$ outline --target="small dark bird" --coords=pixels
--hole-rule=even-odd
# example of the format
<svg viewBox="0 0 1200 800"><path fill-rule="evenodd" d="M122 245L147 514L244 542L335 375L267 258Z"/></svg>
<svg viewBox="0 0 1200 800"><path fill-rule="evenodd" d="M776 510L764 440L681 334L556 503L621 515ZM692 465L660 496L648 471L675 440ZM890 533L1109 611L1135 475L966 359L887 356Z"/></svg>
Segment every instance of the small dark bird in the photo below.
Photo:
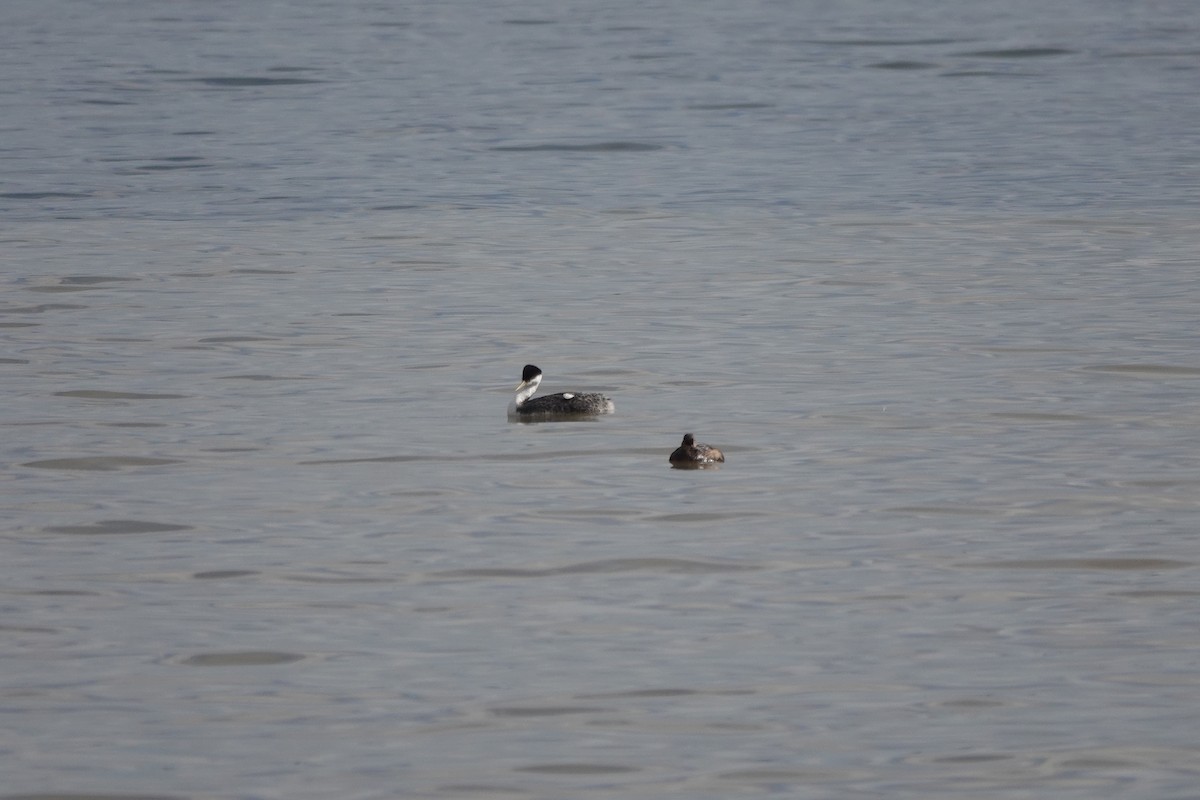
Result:
<svg viewBox="0 0 1200 800"><path fill-rule="evenodd" d="M677 468L698 468L726 461L720 450L703 443L696 443L692 433L686 433L683 437L682 444L670 455L669 460L672 465Z"/></svg>

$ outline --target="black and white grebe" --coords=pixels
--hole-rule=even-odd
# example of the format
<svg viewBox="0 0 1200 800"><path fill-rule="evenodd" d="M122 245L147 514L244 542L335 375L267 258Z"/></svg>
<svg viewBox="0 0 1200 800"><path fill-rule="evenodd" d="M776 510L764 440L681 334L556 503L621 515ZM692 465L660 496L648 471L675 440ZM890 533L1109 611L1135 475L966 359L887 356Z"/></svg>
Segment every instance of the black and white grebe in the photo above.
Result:
<svg viewBox="0 0 1200 800"><path fill-rule="evenodd" d="M672 465L678 468L698 468L724 462L725 458L721 451L706 444L696 442L692 433L686 433L683 437L682 444L670 455L669 460Z"/></svg>
<svg viewBox="0 0 1200 800"><path fill-rule="evenodd" d="M534 398L543 376L541 369L533 365L526 365L523 370L522 379L516 388L516 395L508 410L508 418L522 420L575 419L614 413L615 407L613 401L605 395L594 393L579 394L566 392Z"/></svg>

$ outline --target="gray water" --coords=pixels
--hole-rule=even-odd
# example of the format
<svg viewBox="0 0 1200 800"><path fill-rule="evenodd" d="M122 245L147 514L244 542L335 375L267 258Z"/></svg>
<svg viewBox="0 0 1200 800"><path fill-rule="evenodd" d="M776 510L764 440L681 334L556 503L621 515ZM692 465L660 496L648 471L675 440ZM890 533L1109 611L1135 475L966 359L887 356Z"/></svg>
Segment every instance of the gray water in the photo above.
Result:
<svg viewBox="0 0 1200 800"><path fill-rule="evenodd" d="M1200 250L1200 7L1191 2L614 2L600 3L18 2L0 11L1 334L0 798L788 797L1195 798L1200 777L1200 434L1197 254ZM544 391L599 390L615 398L616 415L585 423L509 424L504 411L525 362L545 369ZM666 458L687 430L727 453L721 470L673 471Z"/></svg>

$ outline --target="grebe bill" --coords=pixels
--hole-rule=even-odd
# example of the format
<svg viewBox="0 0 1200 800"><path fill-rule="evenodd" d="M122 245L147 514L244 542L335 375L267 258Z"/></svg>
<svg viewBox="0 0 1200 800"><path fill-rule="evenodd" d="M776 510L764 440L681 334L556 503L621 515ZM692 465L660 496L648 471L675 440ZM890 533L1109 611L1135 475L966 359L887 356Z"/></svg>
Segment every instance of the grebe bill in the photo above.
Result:
<svg viewBox="0 0 1200 800"><path fill-rule="evenodd" d="M533 398L543 378L542 370L534 365L526 365L523 370L522 379L515 389L516 395L508 410L509 417L520 419L539 418L596 416L613 413L616 409L613 401L605 395L594 393L579 394L567 392Z"/></svg>

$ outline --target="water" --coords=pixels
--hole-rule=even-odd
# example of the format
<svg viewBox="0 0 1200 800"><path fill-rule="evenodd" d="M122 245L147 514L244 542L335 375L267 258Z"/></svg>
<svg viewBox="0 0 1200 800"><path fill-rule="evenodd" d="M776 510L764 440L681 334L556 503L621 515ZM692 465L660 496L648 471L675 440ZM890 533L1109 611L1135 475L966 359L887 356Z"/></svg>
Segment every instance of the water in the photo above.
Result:
<svg viewBox="0 0 1200 800"><path fill-rule="evenodd" d="M1199 16L1192 3L907 3L339 4L8 3L0 33L3 73L3 448L0 797L848 797L1195 797L1199 427L1196 304ZM545 369L544 391L601 390L616 399L617 414L591 423L508 424L509 393L529 361ZM721 470L672 471L666 458L687 430L727 453Z"/></svg>

